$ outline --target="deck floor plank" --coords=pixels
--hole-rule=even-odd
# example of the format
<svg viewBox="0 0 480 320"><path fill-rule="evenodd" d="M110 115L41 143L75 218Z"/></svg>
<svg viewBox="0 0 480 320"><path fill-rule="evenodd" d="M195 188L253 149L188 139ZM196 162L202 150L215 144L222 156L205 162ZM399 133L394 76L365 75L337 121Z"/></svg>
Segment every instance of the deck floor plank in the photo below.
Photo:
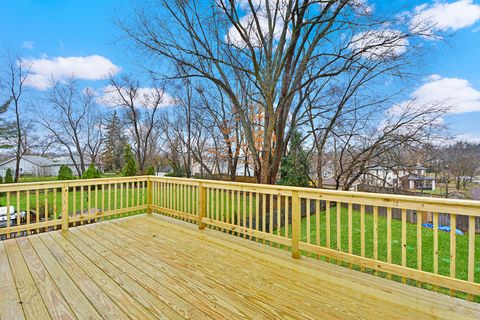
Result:
<svg viewBox="0 0 480 320"><path fill-rule="evenodd" d="M38 289L19 248L15 239L12 239L4 241L5 248L12 270L13 277L15 281L15 285L19 295L26 319L30 319L34 320L41 319L52 319L47 309Z"/></svg>
<svg viewBox="0 0 480 320"><path fill-rule="evenodd" d="M155 316L151 313L139 302L135 299L123 288L114 281L91 261L87 258L72 244L68 240L69 236L68 234L64 236L58 232L52 232L46 234L56 241L57 245L63 249L69 256L77 262L82 269L90 278L97 285L128 315L133 319L155 319Z"/></svg>
<svg viewBox="0 0 480 320"><path fill-rule="evenodd" d="M28 238L24 237L16 239L18 245L37 287L48 310L53 319L76 319L75 315L73 311L43 264L30 243ZM85 311L88 315L88 310Z"/></svg>
<svg viewBox="0 0 480 320"><path fill-rule="evenodd" d="M78 319L97 319L102 318L100 314L71 278L63 269L48 249L43 243L39 237L33 237L29 238L21 238L30 242L40 260L41 260L46 269L73 312Z"/></svg>
<svg viewBox="0 0 480 320"><path fill-rule="evenodd" d="M342 296L354 297L362 303L362 309L366 306L365 302L371 300L380 312L382 304L378 304L378 300L385 300L387 309L391 310L396 306L397 315L405 314L409 316L416 315L421 317L426 308L433 316L445 317L449 316L456 317L458 307L471 312L467 313L476 318L480 309L478 304L472 304L464 300L454 298L394 282L353 271L345 268L339 268L333 265L312 259L303 258L301 263L293 264L289 253L282 250L272 250L268 247L259 245L254 242L245 243L241 240L207 229L204 236L200 235L197 230L188 230L185 225L173 229L171 223L156 219L159 224L170 230L178 233L171 238L183 238L189 234L202 240L191 240L192 246L200 242L204 248L214 249L213 243L224 248L220 251L227 252L235 248L236 254L222 260L230 261L240 254L254 255L258 259L255 264L269 266L273 263L286 266L296 272L288 277L295 279L295 273L304 271L302 277L303 281L295 286L295 289L303 286L310 287L310 292L319 286L323 288L325 292ZM118 225L135 224L135 226L126 228L143 234L152 228L150 222L135 220L129 221L128 220L111 222ZM314 270L322 271L322 267L326 269L321 273L320 282L315 282L319 277L313 275ZM277 268L271 271L279 277L286 276ZM278 254L281 260L271 258ZM205 246L205 242L211 242L211 245ZM309 264L309 268L305 268L304 264ZM418 299L419 295L426 299ZM156 230L163 233L164 229ZM238 241L239 245L231 244ZM355 290L349 290L355 286ZM433 309L433 305L439 305ZM142 230L142 223L145 223ZM315 283L315 287L310 286ZM213 232L214 236L210 236Z"/></svg>
<svg viewBox="0 0 480 320"><path fill-rule="evenodd" d="M0 242L0 319L84 319L88 318L119 319L251 319L353 319L407 319L479 319L480 304L470 302L395 282L309 258L292 259L290 252L209 229L199 231L195 225L154 214L125 218L72 228L67 232L56 231Z"/></svg>
<svg viewBox="0 0 480 320"><path fill-rule="evenodd" d="M114 319L125 320L130 319L125 312L122 311L120 307L115 304L110 298L88 275L77 263L74 259L72 259L46 232L38 237L48 249L61 266L66 274L67 274L89 300L94 307L100 314L103 319Z"/></svg>
<svg viewBox="0 0 480 320"><path fill-rule="evenodd" d="M1 295L0 302L0 319L25 319L25 317L18 293L16 288L15 283L11 269L3 242L0 241L0 291Z"/></svg>
<svg viewBox="0 0 480 320"><path fill-rule="evenodd" d="M239 254L251 254L252 250L261 254L255 256L267 261L267 263L274 262L280 266L284 265L292 268L297 272L302 272L302 278L308 289L315 290L308 285L315 282L311 278L321 276L321 281L329 286L326 290L330 291L343 284L348 288L355 287L354 291L350 290L347 295L355 295L356 290L363 294L356 297L362 301L366 298L365 294L371 295L377 299L384 300L390 308L395 305L401 306L401 310L410 307L409 312L410 317L412 309L418 309L418 316L424 316L420 311L428 309L432 316L456 318L459 307L474 318L478 318L480 311L480 305L459 299L395 282L344 268L339 268L335 265L312 259L302 259L302 263L291 264L290 253L280 250L272 250L268 247L251 242L247 245L240 239L206 229L204 235L198 235L197 230L193 230L185 225L175 228L171 228L172 220L165 222L163 218L158 219L159 216L153 216L159 223L170 229L175 230L180 233L175 237L183 237L185 232L199 237L198 242L209 242L224 247L228 250L234 249ZM123 224L127 221L116 221L115 224ZM144 228L149 228L150 222L146 222ZM432 308L433 304L437 307ZM276 272L276 268L272 272Z"/></svg>
<svg viewBox="0 0 480 320"><path fill-rule="evenodd" d="M218 293L208 286L197 279L184 274L180 271L167 265L160 259L152 259L151 253L143 251L145 248L137 248L134 246L126 246L121 237L117 237L114 244L109 244L110 249L120 255L124 255L129 258L132 263L153 274L155 274L155 278L159 281L167 285L197 307L202 309L213 318L223 319L226 317L239 317L246 315L239 312L239 310L247 309L241 305L238 309L238 303L232 304L231 298L223 292Z"/></svg>
<svg viewBox="0 0 480 320"><path fill-rule="evenodd" d="M158 319L181 319L180 315L177 314L167 305L143 287L136 281L124 273L108 260L99 254L89 246L84 243L75 233L75 229L72 229L70 234L69 241L98 267L113 280L128 292Z"/></svg>
<svg viewBox="0 0 480 320"><path fill-rule="evenodd" d="M209 295L219 292L217 300L228 300L234 307L243 311L247 317L277 317L296 316L296 318L311 318L306 315L300 313L296 310L292 308L287 310L285 307L290 305L273 296L264 295L261 289L254 290L252 281L248 283L248 289L240 280L232 281L232 275L239 271L232 268L228 270L213 269L217 266L212 258L204 264L208 266L207 270L201 264L193 264L187 260L193 257L184 256L172 257L171 253L164 251L159 251L157 243L153 248L142 246L142 242L137 242L131 237L126 237L132 240L128 242L120 242L126 240L125 237L116 241L122 243L124 247L130 247L135 251L130 254L137 254L145 250L149 252L144 252L144 260L151 260L153 258L161 264L160 268L152 271L157 275L166 272L169 276L175 274L176 270L180 270L187 277L186 279L203 288L205 293ZM201 284L194 279L202 279ZM119 234L116 229L112 231L117 235ZM268 282L264 281L262 285L266 286ZM113 230L104 229L107 233ZM244 301L239 306L238 301Z"/></svg>
<svg viewBox="0 0 480 320"><path fill-rule="evenodd" d="M283 313L275 314L280 317L290 316L300 318L310 318L315 319L320 312L324 317L335 317L342 313L346 316L354 316L355 312L349 313L361 307L363 316L374 318L386 311L381 308L371 308L362 301L348 299L344 296L339 295L334 302L328 292L323 293L318 287L314 289L317 294L313 295L306 300L304 295L299 294L304 286L289 280L296 277L292 274L284 272L277 278L271 278L272 264L266 268L258 268L252 259L238 259L238 256L230 257L227 261L240 260L234 264L224 264L225 258L218 252L213 252L214 246L197 247L195 243L196 239L190 239L186 234L176 238L172 232L173 228L167 230L155 228L155 222L143 228L136 224L135 220L121 222L135 224L135 228L142 229L140 233L152 236L162 233L161 242L169 242L171 237L177 239L182 238L192 245L189 249L184 246L182 252L175 252L176 256L169 253L171 246L183 244L174 241L161 250L162 244L158 244L154 247L148 249L150 255L162 257L162 261L170 260L174 267L176 262L180 267L188 263L191 270L208 275L209 280L216 281L216 286L228 287L228 292L235 291L246 296L243 298L255 297L254 302L259 304L257 308L263 309L267 306L276 306L273 315L282 309ZM128 246L135 246L135 241L140 241L141 235L137 234L126 238ZM399 316L390 312L383 313L394 318ZM195 257L195 261L188 261L188 256ZM275 279L282 279L282 285ZM188 273L187 267L181 272ZM191 250L191 255L183 255ZM141 250L138 242L136 249ZM249 282L241 281L248 278ZM347 304L351 308L344 308ZM122 234L117 230L116 234ZM215 259L210 258L215 255Z"/></svg>
<svg viewBox="0 0 480 320"><path fill-rule="evenodd" d="M153 294L159 299L173 310L184 318L191 319L205 318L206 319L211 318L194 306L156 280L156 274L147 274L140 268L129 262L129 255L121 256L121 252L125 252L125 250L117 250L109 241L97 236L96 232L88 228L72 230L84 243L101 255L147 290ZM106 234L102 234L107 237L117 238L117 234Z"/></svg>

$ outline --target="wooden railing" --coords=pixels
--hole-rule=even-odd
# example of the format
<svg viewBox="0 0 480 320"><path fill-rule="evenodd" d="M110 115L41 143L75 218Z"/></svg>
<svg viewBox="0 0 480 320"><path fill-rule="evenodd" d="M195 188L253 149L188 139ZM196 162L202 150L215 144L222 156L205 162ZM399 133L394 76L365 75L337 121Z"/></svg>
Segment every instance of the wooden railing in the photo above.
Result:
<svg viewBox="0 0 480 320"><path fill-rule="evenodd" d="M480 202L471 201L340 191L228 182L174 178L152 177L153 198L151 207L154 211L199 224L200 230L207 226L239 236L290 250L295 259L307 255L407 283L445 292L470 299L480 295L480 236L476 236L480 221ZM451 231L441 231L443 224L447 224ZM464 235L456 235L459 226L463 229ZM424 223L432 223L432 228L423 227Z"/></svg>
<svg viewBox="0 0 480 320"><path fill-rule="evenodd" d="M5 224L0 224L0 240L58 229L66 230L76 225L145 212L156 212L198 224L200 229L213 228L244 238L289 250L295 259L305 255L403 282L471 299L480 297L480 236L476 235L480 225L480 202L470 201L352 192L191 179L143 176L139 177L117 178L0 185L0 205L18 213L7 212ZM463 235L456 235L457 228L462 230ZM424 227L424 223L431 223L431 228ZM450 231L441 231L446 224Z"/></svg>
<svg viewBox="0 0 480 320"><path fill-rule="evenodd" d="M0 205L6 213L0 223L0 239L6 239L46 231L60 229L66 230L70 226L138 213L147 210L148 177L134 177L130 178L116 178L29 183L7 184L0 185Z"/></svg>

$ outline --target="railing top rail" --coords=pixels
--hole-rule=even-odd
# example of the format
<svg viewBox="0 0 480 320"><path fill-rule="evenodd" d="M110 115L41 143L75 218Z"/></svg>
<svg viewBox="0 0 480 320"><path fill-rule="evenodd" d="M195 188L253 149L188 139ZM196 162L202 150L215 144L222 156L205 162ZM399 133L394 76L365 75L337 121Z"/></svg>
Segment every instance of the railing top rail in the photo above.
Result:
<svg viewBox="0 0 480 320"><path fill-rule="evenodd" d="M156 177L155 175L154 180L177 181L197 185L201 183L205 186L210 187L224 187L230 189L234 189L248 191L262 191L270 193L276 193L284 195L291 195L293 191L297 191L301 198L307 198L323 200L346 202L351 202L357 204L373 205L397 208L402 208L414 210L443 212L441 213L466 214L480 216L480 201L471 200L453 199L388 194L322 189L273 185L267 185L251 183L210 180L188 178L166 177Z"/></svg>
<svg viewBox="0 0 480 320"><path fill-rule="evenodd" d="M0 185L0 192L11 192L52 188L60 188L66 184L71 187L94 185L112 183L143 181L153 180L154 181L174 181L185 184L193 185L197 185L201 184L207 187L216 188L224 188L234 190L260 192L290 196L294 191L298 193L300 198L306 198L359 204L416 210L458 214L467 214L476 216L480 216L480 201L456 199L445 199L441 198L385 194L334 190L272 185L238 182L221 181L200 179L150 176L136 176L132 177L119 177L92 179L86 179L55 181L31 182Z"/></svg>
<svg viewBox="0 0 480 320"><path fill-rule="evenodd" d="M63 180L48 181L32 182L27 182L4 184L0 184L0 192L5 192L20 191L41 189L50 188L60 188L66 184L70 187L91 185L107 183L112 182L112 183L117 182L117 183L121 182L144 181L148 180L152 176L134 176L130 177L113 177L109 178L87 179Z"/></svg>

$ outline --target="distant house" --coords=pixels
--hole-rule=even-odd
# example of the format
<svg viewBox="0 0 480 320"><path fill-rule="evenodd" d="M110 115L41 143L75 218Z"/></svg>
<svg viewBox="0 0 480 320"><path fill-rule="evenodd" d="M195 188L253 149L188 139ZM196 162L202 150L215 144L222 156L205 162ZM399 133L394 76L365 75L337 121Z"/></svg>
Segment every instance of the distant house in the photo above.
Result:
<svg viewBox="0 0 480 320"><path fill-rule="evenodd" d="M435 190L435 179L427 176L426 173L426 168L420 165L414 165L416 166L411 166L387 168L382 166L376 166L369 169L363 177L363 183L371 186L389 188L398 188L414 190L416 189L431 190Z"/></svg>
<svg viewBox="0 0 480 320"><path fill-rule="evenodd" d="M204 159L203 164L210 170L213 175L229 175L229 169L227 160L223 159L216 161L212 159ZM254 166L252 161L248 161L247 165L243 159L239 159L235 172L236 176L243 176L252 177L254 172ZM207 170L197 161L193 160L191 172L192 176L199 176L207 174Z"/></svg>
<svg viewBox="0 0 480 320"><path fill-rule="evenodd" d="M26 155L21 158L19 167L20 175L39 176L49 176L53 175L50 167L53 163L53 161L47 158L40 156L34 156ZM4 178L7 169L11 169L13 174L15 173L16 167L16 157L3 161L5 162L0 163L0 175Z"/></svg>
<svg viewBox="0 0 480 320"><path fill-rule="evenodd" d="M72 169L73 173L76 174L76 170L72 160L68 157L48 158L41 156L24 155L21 159L19 168L20 176L57 176L60 166L65 165ZM7 169L11 169L14 174L16 169L15 167L16 163L15 162L16 158L14 157L6 160L0 163L0 176L4 177ZM88 168L89 162L84 164Z"/></svg>
<svg viewBox="0 0 480 320"><path fill-rule="evenodd" d="M170 165L166 165L158 168L156 174L158 176L164 176L169 173L173 172L173 170L171 166Z"/></svg>
<svg viewBox="0 0 480 320"><path fill-rule="evenodd" d="M71 158L68 156L61 156L59 157L52 158L52 162L49 166L52 173L52 175L57 175L59 170L62 165L65 165L69 167L72 171L75 176L77 173L75 165ZM86 169L90 165L90 161L85 160L85 167ZM78 165L80 161L81 160L77 157L75 160Z"/></svg>
<svg viewBox="0 0 480 320"><path fill-rule="evenodd" d="M436 184L436 180L433 178L428 176L424 176L416 174L407 174L409 175L401 176L400 180L404 189L417 190L435 190Z"/></svg>

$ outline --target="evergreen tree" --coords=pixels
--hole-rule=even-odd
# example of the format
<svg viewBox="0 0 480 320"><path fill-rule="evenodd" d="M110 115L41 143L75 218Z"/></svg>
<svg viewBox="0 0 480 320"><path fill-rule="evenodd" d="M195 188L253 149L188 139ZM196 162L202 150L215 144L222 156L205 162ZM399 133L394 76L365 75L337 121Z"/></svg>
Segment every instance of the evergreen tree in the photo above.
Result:
<svg viewBox="0 0 480 320"><path fill-rule="evenodd" d="M70 180L74 179L73 173L71 168L66 165L62 165L59 169L58 176L58 180Z"/></svg>
<svg viewBox="0 0 480 320"><path fill-rule="evenodd" d="M309 159L307 152L303 149L300 132L294 132L290 143L290 147L288 152L286 156L282 159L280 170L280 179L279 184L294 186L305 187L309 186L309 181L308 174L310 167Z"/></svg>
<svg viewBox="0 0 480 320"><path fill-rule="evenodd" d="M89 179L100 178L101 176L100 172L98 170L94 165L95 164L91 163L88 168L82 175L82 179Z"/></svg>
<svg viewBox="0 0 480 320"><path fill-rule="evenodd" d="M122 173L125 176L134 176L136 175L138 170L134 155L133 154L131 147L127 144L126 143L124 150L124 158L125 164Z"/></svg>
<svg viewBox="0 0 480 320"><path fill-rule="evenodd" d="M109 172L113 172L118 171L124 166L124 148L126 140L123 134L123 126L121 121L115 110L111 116L110 120L106 126L106 134L103 152L102 153L102 158L104 166L104 170Z"/></svg>
<svg viewBox="0 0 480 320"><path fill-rule="evenodd" d="M5 178L5 183L12 183L14 182L13 177L12 171L9 167L6 171Z"/></svg>

